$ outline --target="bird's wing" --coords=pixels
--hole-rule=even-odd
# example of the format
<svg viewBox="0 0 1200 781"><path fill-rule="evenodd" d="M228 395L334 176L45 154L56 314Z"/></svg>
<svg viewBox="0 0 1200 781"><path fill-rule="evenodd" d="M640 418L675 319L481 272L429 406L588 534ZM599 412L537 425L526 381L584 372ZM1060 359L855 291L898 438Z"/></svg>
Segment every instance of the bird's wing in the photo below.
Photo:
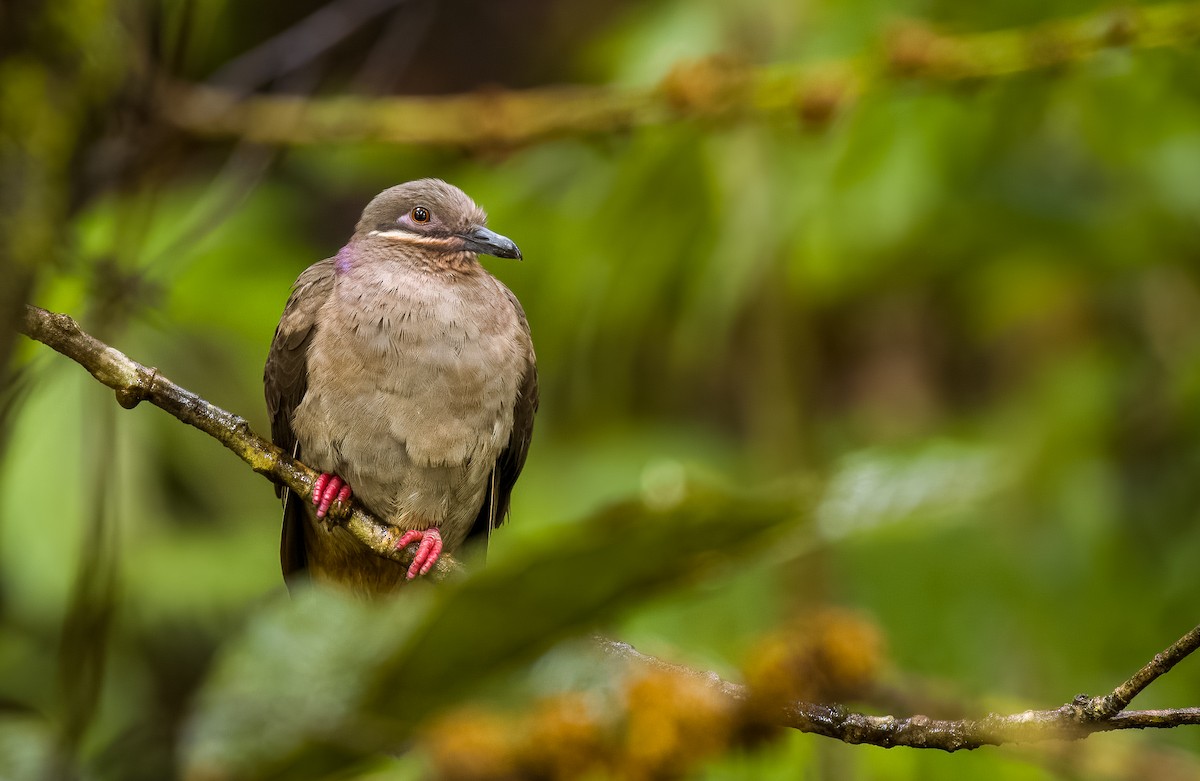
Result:
<svg viewBox="0 0 1200 781"><path fill-rule="evenodd" d="M502 524L508 512L512 490L524 466L532 436L534 420L539 401L538 381L535 356L530 348L526 370L518 386L517 397L514 402L513 425L509 441L494 465L489 491L469 534L468 539L487 539L491 530ZM529 329L524 310L515 296L505 288L505 292L516 311L523 329L528 334Z"/></svg>
<svg viewBox="0 0 1200 781"><path fill-rule="evenodd" d="M307 391L307 360L308 350L316 330L317 313L328 297L333 286L333 258L315 264L302 273L293 287L273 339L264 370L264 390L271 423L272 441L283 450L298 458L302 457L292 426L292 415ZM278 485L275 492L283 498L284 508L281 542L281 563L285 579L306 567L304 536L306 509L302 500L288 489Z"/></svg>

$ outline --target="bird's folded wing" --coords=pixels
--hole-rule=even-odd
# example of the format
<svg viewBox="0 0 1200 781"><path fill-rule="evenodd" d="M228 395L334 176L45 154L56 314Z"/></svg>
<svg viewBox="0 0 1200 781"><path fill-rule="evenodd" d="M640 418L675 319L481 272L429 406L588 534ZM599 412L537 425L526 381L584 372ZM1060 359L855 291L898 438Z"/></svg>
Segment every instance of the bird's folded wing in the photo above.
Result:
<svg viewBox="0 0 1200 781"><path fill-rule="evenodd" d="M282 449L298 458L302 458L292 426L292 415L307 391L307 353L316 329L317 313L332 291L334 276L333 258L315 264L302 273L294 285L272 342L264 371L264 386L273 442ZM284 499L284 514L281 544L281 561L285 577L304 568L306 562L303 536L306 510L300 498L278 485L276 491Z"/></svg>
<svg viewBox="0 0 1200 781"><path fill-rule="evenodd" d="M469 533L469 539L487 539L491 530L503 523L508 512L512 490L524 466L531 441L535 415L539 401L538 380L535 355L530 345L527 367L518 387L518 394L514 403L513 424L509 442L497 458L488 494ZM529 327L524 311L516 296L505 288L505 292L516 311L523 329L528 335Z"/></svg>

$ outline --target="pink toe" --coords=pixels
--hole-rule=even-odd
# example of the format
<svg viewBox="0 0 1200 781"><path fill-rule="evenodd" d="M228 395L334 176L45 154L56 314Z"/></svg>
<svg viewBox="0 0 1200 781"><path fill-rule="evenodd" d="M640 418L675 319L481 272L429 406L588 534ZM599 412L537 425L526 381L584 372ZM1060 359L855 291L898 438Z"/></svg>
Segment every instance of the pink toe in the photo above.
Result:
<svg viewBox="0 0 1200 781"><path fill-rule="evenodd" d="M324 489L330 478L329 474L321 473L314 483L312 495L312 501L314 505L319 505Z"/></svg>
<svg viewBox="0 0 1200 781"><path fill-rule="evenodd" d="M396 544L396 549L402 549L411 543L420 541L423 537L422 531L408 530L399 539Z"/></svg>
<svg viewBox="0 0 1200 781"><path fill-rule="evenodd" d="M334 501L347 501L351 494L351 487L336 475L322 473L314 483L313 502L317 507L317 518L324 518Z"/></svg>
<svg viewBox="0 0 1200 781"><path fill-rule="evenodd" d="M421 531L406 531L397 544L397 548L402 548L416 541L420 541L417 550L406 574L407 580L412 580L421 575L427 574L434 566L443 549L443 542L439 532L435 527Z"/></svg>
<svg viewBox="0 0 1200 781"><path fill-rule="evenodd" d="M429 571L433 569L433 565L438 563L438 558L442 553L442 536L439 535L432 537L433 542L425 556L425 563L421 565L421 575L425 575ZM430 537L426 537L426 541L430 541Z"/></svg>

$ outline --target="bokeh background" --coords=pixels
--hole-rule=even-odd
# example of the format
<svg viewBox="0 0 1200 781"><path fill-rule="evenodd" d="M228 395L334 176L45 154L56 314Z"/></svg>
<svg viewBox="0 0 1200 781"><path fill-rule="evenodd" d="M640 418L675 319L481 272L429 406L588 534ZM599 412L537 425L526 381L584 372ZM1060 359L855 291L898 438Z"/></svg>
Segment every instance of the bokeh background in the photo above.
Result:
<svg viewBox="0 0 1200 781"><path fill-rule="evenodd" d="M578 642L548 650L549 639L599 628L644 650L785 695L841 701L872 713L967 716L1053 706L1110 689L1197 622L1200 498L1200 7L1085 2L789 1L305 0L297 3L16 1L0 6L0 252L9 320L25 300L72 315L99 337L266 432L261 367L291 281L309 264L338 251L370 196L396 182L437 175L467 190L527 259L484 261L524 302L538 351L543 404L510 522L492 541L496 583L529 590L525 603L502 590L476 603L493 635L532 636L497 672L458 668L453 687L378 649L374 659L405 686L453 692L411 725L411 751L378 755L355 706L337 707L338 695L382 681L345 662L349 683L320 683L341 654L408 630L326 596L287 600L277 562L279 508L270 486L213 441L147 405L127 413L77 365L26 339L5 332L0 548L0 776L35 778L305 777L951 779L1200 778L1200 735L1194 728L959 754L865 747L708 716L703 695L597 664ZM296 114L296 143L261 143L193 110L187 127L171 117L196 83L242 98L469 94L483 99L561 83L642 92L663 109L625 127L586 126L517 141L402 145L347 128L344 140L303 140L304 112ZM697 555L689 512L719 507L731 526L782 495L789 508L768 541ZM723 103L726 87L776 68L806 76L807 100ZM1139 708L1200 705L1200 667L1190 659L1139 698ZM590 563L555 580L542 564L581 535L596 542ZM624 586L576 611L602 567ZM451 609L430 589L413 597L413 614ZM651 587L634 572L648 560L669 573ZM513 610L542 598L550 623ZM261 729L285 748L244 747ZM285 676L248 672L248 657ZM270 710L294 696L312 707Z"/></svg>

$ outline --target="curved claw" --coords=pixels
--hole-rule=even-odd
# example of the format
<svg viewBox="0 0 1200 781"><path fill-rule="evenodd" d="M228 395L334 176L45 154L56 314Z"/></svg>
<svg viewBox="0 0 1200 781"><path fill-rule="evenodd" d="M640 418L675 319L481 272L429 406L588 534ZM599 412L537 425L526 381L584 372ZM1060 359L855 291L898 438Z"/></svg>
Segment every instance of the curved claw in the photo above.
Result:
<svg viewBox="0 0 1200 781"><path fill-rule="evenodd" d="M317 518L324 518L328 512L332 504L336 502L341 503L347 502L351 496L351 487L335 474L322 473L314 483L312 502L317 508L316 514Z"/></svg>
<svg viewBox="0 0 1200 781"><path fill-rule="evenodd" d="M396 545L397 549L401 549L414 542L419 542L416 553L406 575L406 580L412 580L421 575L427 574L435 564L443 549L443 541L437 528L433 527L425 530L408 530L401 536Z"/></svg>

